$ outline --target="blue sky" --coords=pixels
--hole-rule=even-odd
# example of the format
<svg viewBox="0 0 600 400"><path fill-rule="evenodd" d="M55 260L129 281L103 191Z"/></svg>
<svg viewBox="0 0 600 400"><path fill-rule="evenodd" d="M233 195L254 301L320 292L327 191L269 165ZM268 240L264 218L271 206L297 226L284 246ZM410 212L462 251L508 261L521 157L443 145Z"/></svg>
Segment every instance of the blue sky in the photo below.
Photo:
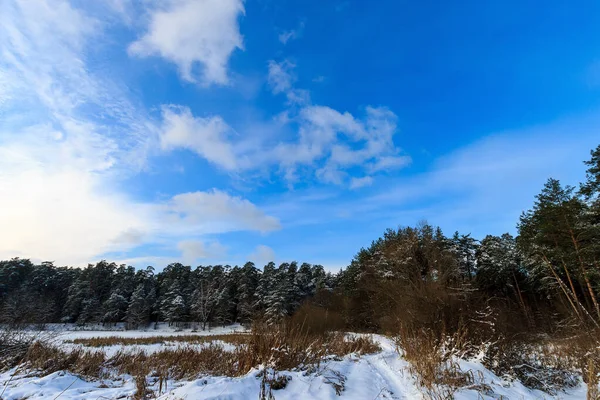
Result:
<svg viewBox="0 0 600 400"><path fill-rule="evenodd" d="M138 266L153 265L159 268L178 260L192 265L296 260L322 264L332 271L346 266L357 250L379 236L386 229L426 220L451 234L456 230L480 238L487 234L514 233L517 219L550 175L572 185L584 178L583 161L600 141L600 5L597 1L529 3L464 1L457 4L435 2L361 1L183 0L156 1L6 0L0 6L0 220L0 258L23 257L78 266L104 258Z"/></svg>

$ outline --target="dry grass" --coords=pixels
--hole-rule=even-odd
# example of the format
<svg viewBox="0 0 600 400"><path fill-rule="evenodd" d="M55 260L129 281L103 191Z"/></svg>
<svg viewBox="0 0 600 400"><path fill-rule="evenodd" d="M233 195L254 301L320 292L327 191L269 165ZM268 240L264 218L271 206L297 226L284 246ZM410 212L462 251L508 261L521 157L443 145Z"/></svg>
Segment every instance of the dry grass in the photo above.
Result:
<svg viewBox="0 0 600 400"><path fill-rule="evenodd" d="M2 330L0 333L0 370L7 369L19 364L26 355L29 348L33 342L34 338L21 332L14 330Z"/></svg>
<svg viewBox="0 0 600 400"><path fill-rule="evenodd" d="M424 389L424 395L429 398L435 400L451 399L455 391L459 388L473 385L474 381L472 374L462 371L453 360L453 350L446 345L450 342L445 341L433 332L428 330L416 330L404 328L396 338L398 346L403 349L405 359L411 363L410 369L417 379L417 384Z"/></svg>
<svg viewBox="0 0 600 400"><path fill-rule="evenodd" d="M598 372L600 372L600 336L598 330L585 332L565 337L532 337L516 339L515 338L499 340L491 345L485 350L484 365L498 375L510 380L517 379L529 388L542 390L552 394L577 385L579 376L587 383L590 391L589 399L598 399L597 389L598 383Z"/></svg>
<svg viewBox="0 0 600 400"><path fill-rule="evenodd" d="M137 398L144 398L146 391L146 377L153 376L162 382L171 379L192 379L202 375L240 376L261 365L275 371L280 370L306 369L319 364L328 354L341 356L351 353L365 354L378 351L379 347L367 336L348 337L339 333L309 334L299 327L287 324L275 328L257 324L249 335L231 335L197 336L193 337L194 342L184 344L152 353L147 353L142 350L127 351L123 349L110 358L103 351L79 349L66 351L42 342L37 342L30 346L23 361L27 367L44 374L65 370L91 378L110 378L118 375L127 374L135 377L138 390ZM139 339L107 338L88 339L90 344L96 346L121 344L163 343L159 340ZM214 340L227 341L235 347L230 351L226 351L222 344L215 343ZM198 341L208 344L202 347L194 346ZM80 344L88 343L79 340Z"/></svg>
<svg viewBox="0 0 600 400"><path fill-rule="evenodd" d="M134 338L130 338L114 336L106 337L83 338L65 341L65 343L79 344L88 347L126 346L137 345L144 345L178 343L199 344L219 341L236 345L247 343L250 335L241 333L233 334L211 335L190 335L168 336L158 336Z"/></svg>
<svg viewBox="0 0 600 400"><path fill-rule="evenodd" d="M280 370L288 370L318 364L325 356L332 355L342 356L350 353L369 354L380 350L379 346L369 337L360 336L348 338L341 333L329 332L323 332L315 333L304 326L293 323L289 323L276 327L268 326L264 324L255 324L252 329L251 338L247 345L241 347L245 356L244 362L250 367L262 364Z"/></svg>

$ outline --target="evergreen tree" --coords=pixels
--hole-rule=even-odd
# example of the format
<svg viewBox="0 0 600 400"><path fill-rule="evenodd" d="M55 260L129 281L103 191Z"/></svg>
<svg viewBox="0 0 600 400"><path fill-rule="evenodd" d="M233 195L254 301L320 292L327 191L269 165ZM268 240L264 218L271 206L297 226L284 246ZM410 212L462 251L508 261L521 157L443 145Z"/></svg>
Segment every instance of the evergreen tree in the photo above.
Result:
<svg viewBox="0 0 600 400"><path fill-rule="evenodd" d="M188 307L182 290L178 281L174 281L169 290L164 296L160 306L161 314L165 321L169 322L169 325L176 324L187 321L188 313Z"/></svg>
<svg viewBox="0 0 600 400"><path fill-rule="evenodd" d="M600 321L600 309L597 299L597 289L598 275L595 271L592 250L598 238L594 238L594 233L585 222L585 216L588 211L588 206L574 195L574 188L569 186L563 188L558 180L549 179L536 199L533 209L522 214L519 224L519 245L527 259L526 265L531 269L531 274L547 278L540 280L564 295L574 314L583 320L588 320L590 309Z"/></svg>
<svg viewBox="0 0 600 400"><path fill-rule="evenodd" d="M223 317L223 315L218 315L218 306L223 301L227 287L223 270L221 266L212 267L198 267L199 275L196 283L197 287L192 296L192 309L194 314L202 324L204 331L208 323Z"/></svg>
<svg viewBox="0 0 600 400"><path fill-rule="evenodd" d="M128 328L135 329L141 326L148 324L149 320L150 320L151 308L154 298L153 294L146 291L146 286L144 281L137 286L132 295L126 312L126 319ZM150 291L154 291L153 287Z"/></svg>
<svg viewBox="0 0 600 400"><path fill-rule="evenodd" d="M113 292L108 300L104 304L103 308L104 314L102 318L102 322L109 323L115 323L124 321L128 307L129 303L127 298L118 292Z"/></svg>
<svg viewBox="0 0 600 400"><path fill-rule="evenodd" d="M247 262L241 269L237 287L238 299L237 307L239 322L246 323L250 322L255 313L255 308L257 300L257 292L259 277L259 271L252 262Z"/></svg>
<svg viewBox="0 0 600 400"><path fill-rule="evenodd" d="M284 317L288 315L289 306L288 303L290 296L290 272L289 274L290 264L284 263L276 270L275 270L271 276L272 281L270 283L271 290L265 299L265 319L267 323L272 325L280 322Z"/></svg>
<svg viewBox="0 0 600 400"><path fill-rule="evenodd" d="M478 247L477 240L471 237L470 234L464 235L459 234L459 232L455 232L451 240L450 239L451 246L458 260L459 270L460 275L466 280L469 281L475 276L476 270L476 259L475 255Z"/></svg>
<svg viewBox="0 0 600 400"><path fill-rule="evenodd" d="M505 297L513 297L525 310L525 305L523 291L527 286L528 278L522 264L522 257L518 250L515 238L511 235L505 232L501 237L489 235L482 240L476 254L478 268L476 278L478 287L488 293L495 295L501 295Z"/></svg>
<svg viewBox="0 0 600 400"><path fill-rule="evenodd" d="M257 289L256 302L255 309L260 313L264 313L268 305L268 297L275 287L276 271L274 262L270 262L264 266L262 273L259 277Z"/></svg>

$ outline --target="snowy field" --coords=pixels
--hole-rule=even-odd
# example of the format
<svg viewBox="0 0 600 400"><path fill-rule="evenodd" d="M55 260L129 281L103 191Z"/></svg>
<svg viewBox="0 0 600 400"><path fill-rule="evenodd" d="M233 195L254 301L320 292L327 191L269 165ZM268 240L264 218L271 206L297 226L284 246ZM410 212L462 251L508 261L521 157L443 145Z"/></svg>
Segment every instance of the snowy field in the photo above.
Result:
<svg viewBox="0 0 600 400"><path fill-rule="evenodd" d="M341 358L330 358L311 371L280 371L278 376L287 375L290 379L285 388L273 391L274 399L347 399L351 400L376 399L421 399L423 395L409 369L410 365L396 350L395 343L386 337L374 334L373 339L382 348L378 353L362 356L351 354ZM57 372L40 378L32 371L24 371L16 368L0 374L0 400L40 399L131 399L136 391L135 378L125 375L109 380L86 380L67 372ZM261 369L254 369L241 377L202 376L190 381L168 381L159 393L160 384L156 378L149 377L147 383L155 398L167 400L186 399L227 400L259 399L261 384ZM570 390L552 395L539 391L532 391L517 382L507 382L483 367L477 360L456 360L461 369L473 377L473 384L456 392L454 399L478 399L585 399L587 389L584 383ZM55 340L62 342L65 346L76 346L70 342L76 339L86 339L102 337L145 338L188 335L219 335L243 332L242 326L232 326L212 329L208 331L176 330L166 326L140 331L110 331L97 328L93 330L66 330L57 326L51 328L55 335ZM131 346L151 353L169 346L182 345L182 342L166 342L158 344ZM112 352L129 346L111 346L99 348L105 351Z"/></svg>
<svg viewBox="0 0 600 400"><path fill-rule="evenodd" d="M177 337L195 337L216 336L239 333L243 333L247 331L244 327L238 324L208 328L204 330L198 326L191 326L186 328L170 326L166 323L150 324L146 329L134 330L125 330L124 325L120 324L111 327L107 327L100 324L94 325L87 325L82 327L72 324L49 324L41 331L31 328L26 331L31 335L39 336L65 350L73 350L79 348L92 351L102 351L109 357L113 356L120 351L132 353L142 350L148 354L179 346L199 348L207 345L209 343L193 343L177 340ZM115 345L96 347L73 343L80 339L113 338L116 337L129 339L160 338L162 342L142 345ZM217 343L223 346L225 350L232 350L232 345L216 339L213 343Z"/></svg>

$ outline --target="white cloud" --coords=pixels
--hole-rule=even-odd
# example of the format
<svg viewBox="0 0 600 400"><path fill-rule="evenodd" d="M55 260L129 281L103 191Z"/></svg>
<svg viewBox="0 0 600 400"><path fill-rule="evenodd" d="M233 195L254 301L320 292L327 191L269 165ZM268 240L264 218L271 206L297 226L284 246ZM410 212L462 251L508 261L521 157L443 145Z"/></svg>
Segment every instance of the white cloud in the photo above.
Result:
<svg viewBox="0 0 600 400"><path fill-rule="evenodd" d="M363 175L394 170L410 164L410 159L393 143L397 130L395 114L385 108L366 107L364 117L358 118L348 112L340 112L329 107L317 105L307 105L298 109L290 109L274 122L274 127L263 127L260 131L288 129L294 124L296 138L285 141L274 135L276 142L269 141L269 137L255 137L243 131L241 135L234 135L233 129L219 116L195 117L188 107L174 106L163 107L163 122L160 137L161 146L165 150L182 148L196 152L199 156L225 170L238 173L253 171L269 171L274 165L290 184L308 172L323 182L339 185L346 184L352 177L347 170L351 168L358 169ZM273 87L291 92L295 89L288 84L288 80L273 81Z"/></svg>
<svg viewBox="0 0 600 400"><path fill-rule="evenodd" d="M8 75L6 71L0 70L0 108L12 98L11 92L14 90L12 81Z"/></svg>
<svg viewBox="0 0 600 400"><path fill-rule="evenodd" d="M0 21L0 44L3 50L0 68L18 86L8 86L9 93L0 105L0 113L6 112L7 117L0 121L0 225L11 228L0 233L0 258L18 256L77 263L88 262L92 256L105 252L125 250L132 245L126 241L117 243L113 240L126 232L143 231L145 226L145 209L136 207L115 188L114 174L132 170L135 166L128 161L138 151L143 151L152 129L112 84L89 72L85 63L85 50L88 43L102 32L103 25L97 20L74 8L66 1L37 1L24 2L4 1ZM121 124L110 129L105 121L86 117L80 109L84 106L88 108L102 107L103 120Z"/></svg>
<svg viewBox="0 0 600 400"><path fill-rule="evenodd" d="M286 95L288 105L305 105L310 103L310 95L307 90L295 88L293 86L297 79L294 70L296 65L287 59L280 62L270 60L268 64L268 83L271 88L273 94L280 94L282 93Z"/></svg>
<svg viewBox="0 0 600 400"><path fill-rule="evenodd" d="M183 79L193 82L200 81L204 84L227 84L229 80L227 70L229 58L236 49L243 49L243 39L239 30L238 18L245 13L243 2L239 0L167 0L151 12L147 31L141 38L130 45L129 50L130 54L142 57L158 55L177 65ZM198 64L201 68L201 72L195 71Z"/></svg>
<svg viewBox="0 0 600 400"><path fill-rule="evenodd" d="M274 94L284 93L292 88L292 85L296 79L293 72L295 65L288 60L279 63L271 59L268 64L268 82L271 87Z"/></svg>
<svg viewBox="0 0 600 400"><path fill-rule="evenodd" d="M178 243L177 247L181 252L181 258L183 263L194 265L196 263L201 259L212 258L222 258L226 256L226 248L218 242L210 242L207 244L201 241L195 240L186 240Z"/></svg>
<svg viewBox="0 0 600 400"><path fill-rule="evenodd" d="M181 148L192 150L208 161L226 170L235 170L237 166L237 158L228 137L232 130L219 115L205 118L194 117L188 107L170 107L163 107L163 124L160 137L161 147L166 150Z"/></svg>
<svg viewBox="0 0 600 400"><path fill-rule="evenodd" d="M310 93L308 90L300 89L293 88L286 93L287 101L288 105L304 105L310 103Z"/></svg>
<svg viewBox="0 0 600 400"><path fill-rule="evenodd" d="M138 230L143 231L146 226L143 211L135 208L127 199L113 193L104 194L105 187L98 187L98 183L92 179L89 174L71 169L59 172L47 173L38 168L32 171L22 172L8 182L3 179L0 195L3 199L0 209L0 225L12 228L3 232L0 247L0 257L5 258L17 256L82 264L88 261L93 257L109 251L123 251L132 247L131 241L117 240L125 231Z"/></svg>
<svg viewBox="0 0 600 400"><path fill-rule="evenodd" d="M305 23L301 21L297 29L294 29L286 31L281 32L278 37L279 41L284 45L288 43L288 41L297 39L301 36L304 29Z"/></svg>
<svg viewBox="0 0 600 400"><path fill-rule="evenodd" d="M215 190L208 192L194 192L176 195L165 207L169 217L166 222L184 227L191 232L206 233L228 232L238 230L252 230L266 232L279 229L281 225L276 218L266 215L255 205L247 200L229 195L219 190Z"/></svg>
<svg viewBox="0 0 600 400"><path fill-rule="evenodd" d="M407 156L385 156L376 160L372 163L367 166L367 169L370 173L374 173L379 171L396 169L404 167L410 164L412 161L411 157Z"/></svg>
<svg viewBox="0 0 600 400"><path fill-rule="evenodd" d="M291 39L295 39L297 36L297 34L295 30L291 30L289 31L285 31L279 34L278 38L281 43L286 44Z"/></svg>
<svg viewBox="0 0 600 400"><path fill-rule="evenodd" d="M393 138L397 131L396 124L396 116L390 111L384 108L367 107L364 119L358 119L348 112L341 113L329 107L321 106L308 106L300 110L297 120L299 127L299 139L297 143L285 143L275 147L274 154L284 167L292 171L296 169L298 164L310 166L319 165L315 172L317 177L326 183L342 184L348 174L345 169L356 166L370 174L381 171L396 169L409 163L410 157L398 155L402 152L394 145Z"/></svg>
<svg viewBox="0 0 600 400"><path fill-rule="evenodd" d="M420 219L426 219L448 230L471 231L477 238L487 234L500 234L508 231L513 232L521 212L533 205L535 195L541 190L545 181L551 177L558 179L564 184L575 185L585 178L583 161L589 157L589 151L598 144L596 127L600 122L598 111L534 127L488 135L435 161L428 172L415 176L395 179L393 189L387 187L379 194L367 199L360 199L360 203L353 207L345 206L355 215L363 215L367 218L372 218L371 212L386 210L386 220L394 209L410 214L404 217L408 224L411 218L415 223ZM422 204L429 204L425 209Z"/></svg>
<svg viewBox="0 0 600 400"><path fill-rule="evenodd" d="M104 28L101 18L95 18L61 0L34 0L22 2L9 0L2 3L0 18L0 43L3 53L0 63L0 114L7 117L0 119L0 226L11 228L0 231L0 259L17 256L43 260L54 260L59 264L82 265L105 254L127 252L142 244L159 244L166 249L174 249L186 238L202 239L203 235L238 230L268 231L279 227L279 221L262 213L258 207L246 200L217 191L188 193L157 203L135 201L124 192L123 179L133 176L144 166L148 150L158 146L162 131L165 147L189 138L195 149L216 151L224 123L217 118L193 119L184 110L167 109L164 124L172 130L161 131L142 109L133 105L116 76L104 76L90 71L87 65L87 48L103 44ZM205 251L214 253L216 245L208 244ZM227 160L227 149L220 153Z"/></svg>
<svg viewBox="0 0 600 400"><path fill-rule="evenodd" d="M258 245L254 251L254 252L249 255L249 259L256 263L254 264L261 265L273 261L273 263L276 259L276 255L273 249L265 245Z"/></svg>
<svg viewBox="0 0 600 400"><path fill-rule="evenodd" d="M380 172L394 170L408 165L411 159L394 144L394 137L397 133L397 116L385 107L365 107L365 117L357 118L349 112L341 112L330 107L310 104L310 93L306 90L293 87L297 79L294 70L296 65L288 60L278 62L271 60L268 65L268 82L274 95L285 93L289 108L280 114L275 120L283 125L295 124L298 128L296 141L279 141L269 153L269 158L278 163L285 179L291 184L299 179L304 170L312 171L317 179L323 182L338 185L346 184L349 178L353 189L357 183L348 171L349 168L357 168L364 174L371 175ZM254 156L249 154L248 159L264 158L264 151Z"/></svg>
<svg viewBox="0 0 600 400"><path fill-rule="evenodd" d="M366 177L358 178L352 178L350 184L350 189L356 189L372 185L373 181L373 178L369 176L364 176Z"/></svg>

